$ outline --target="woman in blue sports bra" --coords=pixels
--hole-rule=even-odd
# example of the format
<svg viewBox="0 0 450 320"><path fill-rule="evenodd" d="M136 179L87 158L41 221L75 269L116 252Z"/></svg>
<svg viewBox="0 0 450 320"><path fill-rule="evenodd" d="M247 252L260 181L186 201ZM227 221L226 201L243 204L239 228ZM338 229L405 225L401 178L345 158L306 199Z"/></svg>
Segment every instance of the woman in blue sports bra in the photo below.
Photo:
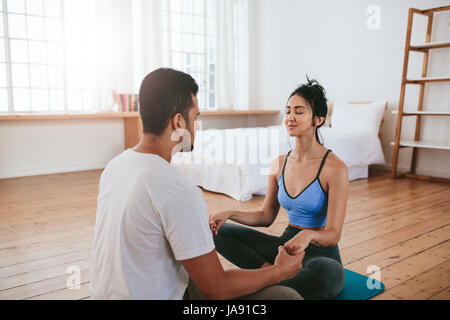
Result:
<svg viewBox="0 0 450 320"><path fill-rule="evenodd" d="M290 136L295 138L296 144L294 149L279 157L272 163L266 196L261 210L251 212L234 210L221 212L210 216L210 226L213 233L217 252L234 264L241 268L254 269L272 265L278 253L278 247L283 246L290 255L305 254L300 271L292 278L278 283L295 289L305 299L329 299L339 294L344 284L344 272L338 246L344 221L348 194L348 173L346 165L320 142L317 130L324 124L328 110L324 88L315 80L307 79L307 83L298 87L290 96L285 111L284 122ZM261 227L268 227L274 222L281 206L286 210L289 218L289 224L281 236L275 236L242 226ZM225 223L229 218L238 224Z"/></svg>

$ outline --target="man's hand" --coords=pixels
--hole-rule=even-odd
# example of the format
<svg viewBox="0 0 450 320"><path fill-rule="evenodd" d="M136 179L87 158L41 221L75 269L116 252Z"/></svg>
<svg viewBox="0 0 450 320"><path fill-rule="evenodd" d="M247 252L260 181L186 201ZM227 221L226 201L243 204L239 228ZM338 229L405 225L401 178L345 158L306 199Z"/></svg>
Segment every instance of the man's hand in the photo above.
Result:
<svg viewBox="0 0 450 320"><path fill-rule="evenodd" d="M280 268L281 274L282 279L280 281L286 280L291 278L298 273L298 272L302 267L302 261L305 255L304 251L296 255L289 255L283 246L279 246L279 252L275 260L274 265L276 265Z"/></svg>

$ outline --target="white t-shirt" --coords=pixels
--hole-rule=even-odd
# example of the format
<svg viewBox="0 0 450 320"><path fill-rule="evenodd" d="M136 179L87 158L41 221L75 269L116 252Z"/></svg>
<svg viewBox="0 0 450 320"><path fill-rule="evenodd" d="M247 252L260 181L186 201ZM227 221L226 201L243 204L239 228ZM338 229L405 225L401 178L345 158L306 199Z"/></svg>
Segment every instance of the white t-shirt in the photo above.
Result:
<svg viewBox="0 0 450 320"><path fill-rule="evenodd" d="M182 299L190 277L179 260L190 259L210 252L215 248L208 222L208 214L201 190L185 178L169 163L158 155L139 153L128 149L108 163L100 179L97 206L95 234L91 260L91 299Z"/></svg>

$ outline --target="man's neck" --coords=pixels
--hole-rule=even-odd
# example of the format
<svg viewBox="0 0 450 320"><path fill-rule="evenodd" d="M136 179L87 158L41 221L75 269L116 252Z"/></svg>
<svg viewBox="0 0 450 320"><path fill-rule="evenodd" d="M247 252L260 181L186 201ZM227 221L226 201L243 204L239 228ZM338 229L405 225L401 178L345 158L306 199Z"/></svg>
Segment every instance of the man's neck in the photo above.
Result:
<svg viewBox="0 0 450 320"><path fill-rule="evenodd" d="M169 138L168 140L165 134L161 136L155 136L151 134L144 134L140 141L136 146L132 148L133 151L141 153L145 153L154 154L158 155L170 163L172 154L172 145Z"/></svg>

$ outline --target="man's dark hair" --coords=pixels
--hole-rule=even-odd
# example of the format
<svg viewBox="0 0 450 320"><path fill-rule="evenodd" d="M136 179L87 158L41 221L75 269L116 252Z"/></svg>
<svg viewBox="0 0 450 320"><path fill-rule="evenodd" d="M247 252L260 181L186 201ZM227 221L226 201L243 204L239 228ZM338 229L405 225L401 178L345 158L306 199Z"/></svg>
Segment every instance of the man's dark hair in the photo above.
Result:
<svg viewBox="0 0 450 320"><path fill-rule="evenodd" d="M314 121L316 116L324 117L326 118L328 112L328 108L326 94L325 89L317 82L319 81L312 79L311 81L306 75L307 83L299 86L290 95L288 101L293 95L298 95L304 98L308 102L312 109L313 117L313 126L316 126ZM318 129L325 124L325 119L321 124L316 127L315 134L318 143L323 145L319 138Z"/></svg>
<svg viewBox="0 0 450 320"><path fill-rule="evenodd" d="M183 116L187 123L189 122L189 110L194 104L191 94L197 95L198 91L198 86L195 80L189 74L168 68L159 68L146 76L143 80L141 84L139 95L140 110L139 110L142 121L144 133L150 133L159 136L163 133L173 116L179 113Z"/></svg>

